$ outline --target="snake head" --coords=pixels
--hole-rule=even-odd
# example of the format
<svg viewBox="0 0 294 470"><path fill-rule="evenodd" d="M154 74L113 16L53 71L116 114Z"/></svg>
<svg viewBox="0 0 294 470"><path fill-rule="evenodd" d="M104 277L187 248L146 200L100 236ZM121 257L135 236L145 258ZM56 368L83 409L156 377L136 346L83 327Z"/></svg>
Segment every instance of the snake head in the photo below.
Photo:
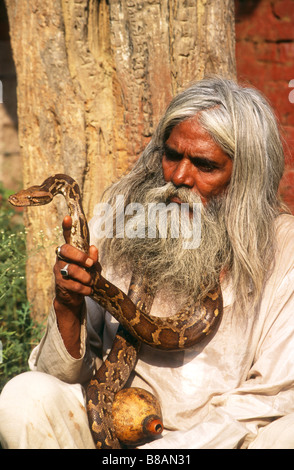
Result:
<svg viewBox="0 0 294 470"><path fill-rule="evenodd" d="M24 207L29 206L44 205L50 203L53 198L50 192L41 190L37 187L32 187L26 190L23 190L9 197L8 200L13 206Z"/></svg>

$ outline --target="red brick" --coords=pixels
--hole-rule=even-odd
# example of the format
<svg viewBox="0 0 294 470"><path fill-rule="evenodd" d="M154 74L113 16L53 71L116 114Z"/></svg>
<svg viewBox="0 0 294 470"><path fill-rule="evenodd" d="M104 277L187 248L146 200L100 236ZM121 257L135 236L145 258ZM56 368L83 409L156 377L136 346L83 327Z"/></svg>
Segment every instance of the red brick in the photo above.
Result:
<svg viewBox="0 0 294 470"><path fill-rule="evenodd" d="M292 74L294 79L294 69L293 65L294 55L294 39L293 42L282 43L278 44L280 57L280 62L285 63L283 64L287 65L292 68ZM293 29L294 27L294 19L293 21Z"/></svg>
<svg viewBox="0 0 294 470"><path fill-rule="evenodd" d="M251 7L251 12L236 19L236 47L237 73L239 80L252 85L259 89L269 99L280 122L285 140L286 171L281 184L281 193L294 214L294 103L290 103L289 96L294 87L289 87L290 80L294 78L294 0L261 0L257 2L242 2L243 6Z"/></svg>
<svg viewBox="0 0 294 470"><path fill-rule="evenodd" d="M293 69L294 49L294 39L293 42L289 42L285 43L260 41L254 45L254 53L257 61L261 61L265 63L275 63L283 65L285 67L290 67L294 73Z"/></svg>
<svg viewBox="0 0 294 470"><path fill-rule="evenodd" d="M273 4L273 10L275 15L279 17L281 21L292 23L293 25L294 21L294 4L293 0L276 0Z"/></svg>
<svg viewBox="0 0 294 470"><path fill-rule="evenodd" d="M251 15L246 16L242 18L238 18L236 24L236 35L240 38L251 38L256 42L265 38L272 41L294 39L294 32L293 23L291 19L294 2L291 0L284 2L276 0L273 2L270 0L261 0L253 10Z"/></svg>

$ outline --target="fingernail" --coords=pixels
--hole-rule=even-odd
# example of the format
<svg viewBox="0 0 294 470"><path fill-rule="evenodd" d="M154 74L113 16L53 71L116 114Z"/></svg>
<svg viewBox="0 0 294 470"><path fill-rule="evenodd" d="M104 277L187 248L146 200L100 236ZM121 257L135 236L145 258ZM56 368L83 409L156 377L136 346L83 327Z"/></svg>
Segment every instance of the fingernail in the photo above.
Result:
<svg viewBox="0 0 294 470"><path fill-rule="evenodd" d="M86 262L85 263L87 267L89 267L93 266L93 262L94 263L92 259L91 258L87 258Z"/></svg>

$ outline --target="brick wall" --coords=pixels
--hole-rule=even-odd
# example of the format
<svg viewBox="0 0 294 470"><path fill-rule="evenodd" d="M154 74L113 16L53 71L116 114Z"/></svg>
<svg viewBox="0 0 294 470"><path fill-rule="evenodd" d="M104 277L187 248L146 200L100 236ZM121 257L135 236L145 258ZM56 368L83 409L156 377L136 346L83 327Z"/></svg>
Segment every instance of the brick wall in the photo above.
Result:
<svg viewBox="0 0 294 470"><path fill-rule="evenodd" d="M270 101L282 126L283 133L286 141L285 145L286 163L285 173L280 186L280 193L294 215L294 90L289 100L289 96L294 87L294 81L291 88L288 83L294 79L294 0L237 0L236 5L236 44L237 72L239 80L248 82L263 92Z"/></svg>

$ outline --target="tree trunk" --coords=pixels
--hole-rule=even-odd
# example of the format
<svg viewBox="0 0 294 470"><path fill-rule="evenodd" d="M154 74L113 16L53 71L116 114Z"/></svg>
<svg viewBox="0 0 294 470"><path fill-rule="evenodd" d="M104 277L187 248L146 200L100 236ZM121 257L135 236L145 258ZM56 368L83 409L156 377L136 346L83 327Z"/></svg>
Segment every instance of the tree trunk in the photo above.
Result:
<svg viewBox="0 0 294 470"><path fill-rule="evenodd" d="M235 77L234 0L74 0L34 0L26 1L6 0L10 26L11 39L17 74L18 90L19 139L23 160L23 185L40 184L48 175L65 172L78 180L82 190L85 213L90 217L105 188L129 170L150 138L162 113L173 95L190 82L207 74L217 73L227 77ZM54 249L61 241L59 228L66 209L62 198L57 198L49 206L27 209L25 218L28 231L27 289L35 318L42 319L47 315L53 295L52 267L54 262Z"/></svg>

